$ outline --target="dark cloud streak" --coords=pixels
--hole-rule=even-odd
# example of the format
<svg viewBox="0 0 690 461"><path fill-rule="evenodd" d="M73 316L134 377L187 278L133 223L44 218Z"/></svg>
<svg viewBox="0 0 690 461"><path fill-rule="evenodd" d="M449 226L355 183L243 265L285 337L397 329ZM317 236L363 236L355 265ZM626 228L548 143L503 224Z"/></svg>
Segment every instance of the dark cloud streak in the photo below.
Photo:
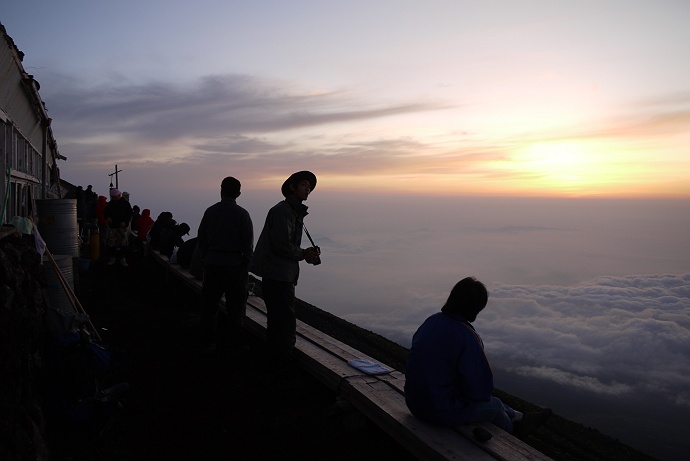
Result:
<svg viewBox="0 0 690 461"><path fill-rule="evenodd" d="M156 140L185 137L218 136L223 133L241 134L273 132L333 123L372 119L421 111L442 110L443 106L424 102L399 103L354 110L360 103L343 92L327 92L312 94L284 88L246 76L228 75L203 78L196 86L182 87L163 82L152 82L126 86L86 88L75 83L44 92L68 137L75 137L85 134L114 133Z"/></svg>

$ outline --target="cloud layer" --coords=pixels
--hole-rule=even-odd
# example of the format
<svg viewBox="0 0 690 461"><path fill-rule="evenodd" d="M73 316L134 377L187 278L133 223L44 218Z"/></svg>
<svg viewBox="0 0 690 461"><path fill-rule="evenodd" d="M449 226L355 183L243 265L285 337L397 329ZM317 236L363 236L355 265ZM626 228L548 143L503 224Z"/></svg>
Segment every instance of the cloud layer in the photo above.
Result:
<svg viewBox="0 0 690 461"><path fill-rule="evenodd" d="M585 285L574 287L543 286L537 287L502 286L492 290L490 307L482 314L481 327L489 351L499 365L521 374L528 374L575 388L616 395L653 392L670 401L684 405L690 400L690 274L678 275L600 277Z"/></svg>
<svg viewBox="0 0 690 461"><path fill-rule="evenodd" d="M515 374L561 385L574 390L627 398L652 394L670 404L690 408L690 274L601 277L573 287L560 286L500 285L490 289L490 303L475 322L493 366ZM423 310L401 311L394 321L389 316L373 322L386 335L408 347L413 333L426 315L436 310L432 307ZM422 304L441 306L446 297L440 295L417 299ZM362 322L368 317L359 313L355 318Z"/></svg>

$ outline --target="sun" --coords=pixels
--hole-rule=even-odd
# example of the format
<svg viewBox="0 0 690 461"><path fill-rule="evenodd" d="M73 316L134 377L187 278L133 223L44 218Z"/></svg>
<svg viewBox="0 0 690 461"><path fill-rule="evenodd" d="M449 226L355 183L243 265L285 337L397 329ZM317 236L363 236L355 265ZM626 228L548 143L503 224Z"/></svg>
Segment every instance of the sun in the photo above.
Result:
<svg viewBox="0 0 690 461"><path fill-rule="evenodd" d="M542 141L529 144L517 150L512 159L511 165L514 170L530 178L524 186L534 189L557 191L576 194L592 192L592 188L597 189L604 188L616 175L606 159L610 157L606 146L587 141L573 141L560 140L556 141Z"/></svg>
<svg viewBox="0 0 690 461"><path fill-rule="evenodd" d="M556 182L578 182L587 177L587 172L591 168L592 158L588 151L589 147L582 143L558 141L560 142L541 142L527 146L524 150L516 159L523 169L540 174L543 178Z"/></svg>

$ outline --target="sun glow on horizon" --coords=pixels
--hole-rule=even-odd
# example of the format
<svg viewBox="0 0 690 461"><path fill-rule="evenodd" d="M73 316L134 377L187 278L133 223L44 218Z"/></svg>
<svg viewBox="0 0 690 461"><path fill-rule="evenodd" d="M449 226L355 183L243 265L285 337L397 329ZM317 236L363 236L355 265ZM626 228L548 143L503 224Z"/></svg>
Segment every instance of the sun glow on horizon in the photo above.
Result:
<svg viewBox="0 0 690 461"><path fill-rule="evenodd" d="M334 190L366 190L376 194L414 194L430 196L465 195L554 197L681 198L690 196L690 187L682 181L667 177L664 181L655 171L669 168L649 159L646 148L639 145L595 138L591 139L559 139L528 142L518 146L503 148L503 153L484 160L477 158L470 164L431 156L423 163L408 165L396 170L358 175L335 171L324 171L324 186ZM686 162L679 160L678 168L682 169Z"/></svg>
<svg viewBox="0 0 690 461"><path fill-rule="evenodd" d="M650 177L649 172L657 167L641 149L633 144L600 139L578 140L561 139L533 142L515 150L513 155L500 168L507 169L506 178L512 177L513 186L520 191L529 191L544 195L579 195L630 196L648 193L652 188L659 195L669 196L673 195L680 196L689 194L688 188L659 180L658 176Z"/></svg>
<svg viewBox="0 0 690 461"><path fill-rule="evenodd" d="M530 144L518 150L511 160L511 166L515 171L533 175L533 179L528 181L529 185L541 189L545 189L575 192L586 189L592 186L605 186L610 178L617 175L604 160L604 156L600 154L602 148L585 141L559 141L544 141Z"/></svg>

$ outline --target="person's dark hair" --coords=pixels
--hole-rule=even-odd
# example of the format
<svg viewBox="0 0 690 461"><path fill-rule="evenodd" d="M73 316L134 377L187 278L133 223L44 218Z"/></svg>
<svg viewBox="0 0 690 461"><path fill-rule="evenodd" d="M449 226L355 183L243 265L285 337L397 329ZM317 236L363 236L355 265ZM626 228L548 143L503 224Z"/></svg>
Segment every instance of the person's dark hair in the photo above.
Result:
<svg viewBox="0 0 690 461"><path fill-rule="evenodd" d="M190 226L186 223L182 223L176 226L180 235L188 234L190 230Z"/></svg>
<svg viewBox="0 0 690 461"><path fill-rule="evenodd" d="M222 180L221 186L221 195L226 197L237 198L240 194L241 185L240 181L233 177L227 177Z"/></svg>
<svg viewBox="0 0 690 461"><path fill-rule="evenodd" d="M441 310L447 314L461 314L467 321L471 322L475 320L477 315L486 305L488 301L488 292L484 284L473 277L468 277L459 281L452 289L447 301Z"/></svg>

